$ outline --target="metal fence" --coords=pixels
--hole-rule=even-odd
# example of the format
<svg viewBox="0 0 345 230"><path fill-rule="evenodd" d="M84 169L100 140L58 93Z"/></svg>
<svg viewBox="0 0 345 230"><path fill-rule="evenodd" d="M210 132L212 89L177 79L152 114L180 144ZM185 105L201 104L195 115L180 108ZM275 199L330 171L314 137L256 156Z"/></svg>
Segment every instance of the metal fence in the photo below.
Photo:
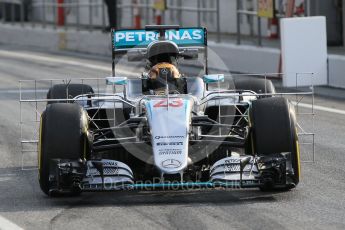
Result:
<svg viewBox="0 0 345 230"><path fill-rule="evenodd" d="M86 30L91 31L106 28L108 22L106 6L103 0L66 0L59 4L57 0L0 0L0 5L2 2L2 22L5 23L6 15L10 14L11 16L8 22L14 24L19 23L23 26L30 23L32 27L41 26L43 29L49 26L55 29L60 28L68 29L69 28L74 28L77 30ZM221 40L220 16L220 0L214 0L214 7L206 7L203 3L204 0L193 0L188 2L193 2L194 6L184 6L183 0L167 0L167 10L161 12L162 22L171 21L171 14L175 13L180 16L173 19L183 27L182 14L187 13L194 16L198 26L202 26L202 18L204 14L211 14L215 20L217 41ZM157 13L152 0L117 0L117 9L116 14L117 16L118 28L125 27L135 27L135 17L138 11L139 13L142 27L147 24L156 24L155 17ZM127 16L131 24L123 26L123 16ZM20 11L19 21L15 19L15 9L19 7ZM8 4L11 9L9 13L3 5ZM59 11L64 13L62 20ZM28 14L28 20L25 20L25 14ZM61 19L63 23L59 23Z"/></svg>

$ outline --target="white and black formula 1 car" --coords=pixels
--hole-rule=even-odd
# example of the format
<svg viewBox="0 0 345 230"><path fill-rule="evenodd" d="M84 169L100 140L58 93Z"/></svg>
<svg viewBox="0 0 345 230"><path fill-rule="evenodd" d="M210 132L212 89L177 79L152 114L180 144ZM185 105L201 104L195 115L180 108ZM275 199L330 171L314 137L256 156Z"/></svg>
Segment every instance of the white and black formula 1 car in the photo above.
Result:
<svg viewBox="0 0 345 230"><path fill-rule="evenodd" d="M41 117L39 143L39 181L42 191L51 196L59 194L78 194L83 191L123 190L142 189L182 189L223 187L230 188L250 188L257 187L263 190L282 189L287 190L293 188L299 183L300 169L299 148L294 107L287 99L275 96L275 90L271 81L264 79L236 79L231 81L222 74L210 74L208 69L207 32L205 28L180 28L176 26L148 26L142 30L112 30L113 75L105 79L108 91L100 93L87 84L58 84L51 87L47 96L48 103ZM133 78L116 75L117 64L124 60L145 64L142 72L140 68L133 74L141 77ZM183 60L193 60L202 57L203 68L198 75L191 76L181 70Z"/></svg>

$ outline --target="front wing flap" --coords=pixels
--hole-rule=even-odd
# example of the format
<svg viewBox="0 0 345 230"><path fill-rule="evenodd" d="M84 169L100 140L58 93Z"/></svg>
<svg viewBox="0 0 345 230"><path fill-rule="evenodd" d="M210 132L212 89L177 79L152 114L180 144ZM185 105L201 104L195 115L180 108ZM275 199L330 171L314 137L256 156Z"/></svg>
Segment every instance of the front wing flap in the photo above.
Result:
<svg viewBox="0 0 345 230"><path fill-rule="evenodd" d="M209 180L205 182L197 181L177 181L173 182L161 180L145 181L136 181L131 168L122 162L111 160L96 160L84 162L53 160L52 162L56 167L51 170L50 182L53 184L52 191L62 191L79 189L83 191L131 190L160 189L188 189L211 188L221 187L228 188L246 188L259 187L268 183L273 185L282 186L286 184L288 169L286 166L288 162L287 157L288 153L283 154L276 154L268 156L235 156L222 159L216 162L209 170Z"/></svg>

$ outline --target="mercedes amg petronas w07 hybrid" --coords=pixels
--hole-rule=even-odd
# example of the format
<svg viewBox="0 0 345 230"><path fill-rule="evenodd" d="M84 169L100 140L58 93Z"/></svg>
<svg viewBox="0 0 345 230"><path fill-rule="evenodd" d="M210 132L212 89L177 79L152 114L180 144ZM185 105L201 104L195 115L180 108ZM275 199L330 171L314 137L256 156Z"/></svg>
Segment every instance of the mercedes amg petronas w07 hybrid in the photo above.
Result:
<svg viewBox="0 0 345 230"><path fill-rule="evenodd" d="M205 28L180 28L176 26L148 26L142 30L112 30L112 76L105 78L104 91L96 90L87 84L55 84L48 90L46 107L41 116L38 148L39 156L39 181L42 191L51 196L59 194L78 194L83 191L123 190L146 189L187 189L225 187L230 188L250 188L257 187L263 190L294 188L299 182L300 172L299 146L294 107L287 99L277 96L272 81L261 78L232 78L224 74L212 74L208 64L210 60L207 44L207 32ZM199 68L196 63L201 60L202 66L194 75L189 70ZM185 62L195 63L188 66ZM124 60L130 64L123 65Z"/></svg>

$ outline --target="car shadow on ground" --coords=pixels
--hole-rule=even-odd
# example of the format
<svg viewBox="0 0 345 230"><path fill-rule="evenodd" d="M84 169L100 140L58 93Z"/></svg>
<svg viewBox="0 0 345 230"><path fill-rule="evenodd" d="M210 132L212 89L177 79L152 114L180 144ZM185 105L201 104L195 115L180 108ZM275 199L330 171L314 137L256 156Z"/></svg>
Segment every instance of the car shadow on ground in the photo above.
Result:
<svg viewBox="0 0 345 230"><path fill-rule="evenodd" d="M275 202L283 196L289 199L288 192L282 192L278 191L270 192L263 192L258 189L225 189L221 188L211 189L171 190L147 191L119 191L97 192L83 192L80 196L72 197L65 196L52 198L47 196L40 190L37 178L37 170L21 171L20 168L7 168L5 169L0 169L0 181L1 185L0 190L2 204L0 207L0 212L23 211L30 210L30 211L51 209L86 207L131 206L143 206L148 205L152 206L181 205L206 204L228 205L241 205L264 202Z"/></svg>
<svg viewBox="0 0 345 230"><path fill-rule="evenodd" d="M264 193L257 190L239 189L235 190L229 189L192 189L190 190L182 190L174 191L170 190L158 191L128 191L108 192L88 193L84 193L82 199L83 205L117 205L121 206L124 205L128 206L132 205L136 206L141 205L179 205L198 204L209 203L218 204L237 205L245 203L268 202L275 202L276 200L272 193Z"/></svg>

